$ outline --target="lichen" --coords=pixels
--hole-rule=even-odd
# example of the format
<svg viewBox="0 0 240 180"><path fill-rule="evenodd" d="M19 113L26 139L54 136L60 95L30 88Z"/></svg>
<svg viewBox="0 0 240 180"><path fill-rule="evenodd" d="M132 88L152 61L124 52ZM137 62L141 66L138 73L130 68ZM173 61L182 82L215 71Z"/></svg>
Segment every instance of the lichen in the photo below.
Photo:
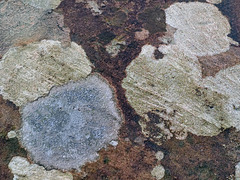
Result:
<svg viewBox="0 0 240 180"><path fill-rule="evenodd" d="M212 136L216 135L223 130L232 126L239 130L239 114L237 101L240 97L237 93L239 84L238 77L238 66L219 73L223 74L203 81L201 73L201 67L198 61L198 56L218 54L229 50L231 41L227 36L230 31L230 26L226 18L219 12L217 8L210 4L194 2L195 3L175 3L166 10L166 22L175 28L174 39L167 45L162 45L157 49L165 56L158 59L154 55L156 48L150 45L143 46L141 53L127 68L127 76L123 81L122 87L126 89L126 96L131 105L142 118L140 124L145 135L158 144L174 136L179 139L184 139L188 132L198 135L208 136Z"/></svg>
<svg viewBox="0 0 240 180"><path fill-rule="evenodd" d="M98 76L94 75L87 77L89 78L74 83L70 83L64 86L55 88L51 90L49 95L25 106L22 111L22 121L23 121L20 138L23 145L31 155L32 159L48 168L67 169L78 169L87 162L96 160L98 156L97 151L103 148L117 138L118 132L121 122L121 118L113 100L113 96L112 91L107 83Z"/></svg>
<svg viewBox="0 0 240 180"><path fill-rule="evenodd" d="M76 43L72 42L70 47L63 48L59 41L43 40L38 43L33 43L26 46L20 47L12 48L5 54L0 62L0 89L2 94L5 99L8 99L15 103L18 107L28 102L33 101L42 96L47 95L50 89L55 85L61 85L66 83L71 80L75 81L85 77L91 72L91 64L86 55L83 49L79 46Z"/></svg>
<svg viewBox="0 0 240 180"><path fill-rule="evenodd" d="M40 180L44 179L51 180L73 180L73 177L71 173L65 173L55 170L48 171L43 167L36 164L31 164L26 160L28 159L18 156L14 156L8 166L11 171L14 175L14 178L12 179L21 180Z"/></svg>
<svg viewBox="0 0 240 180"><path fill-rule="evenodd" d="M228 51L230 43L234 43L232 39L227 36L230 32L231 28L227 18L219 11L217 7L211 4L205 3L195 2L190 3L175 3L165 10L166 14L166 23L171 26L177 29L174 35L174 39L177 46L188 55L201 56L212 55Z"/></svg>

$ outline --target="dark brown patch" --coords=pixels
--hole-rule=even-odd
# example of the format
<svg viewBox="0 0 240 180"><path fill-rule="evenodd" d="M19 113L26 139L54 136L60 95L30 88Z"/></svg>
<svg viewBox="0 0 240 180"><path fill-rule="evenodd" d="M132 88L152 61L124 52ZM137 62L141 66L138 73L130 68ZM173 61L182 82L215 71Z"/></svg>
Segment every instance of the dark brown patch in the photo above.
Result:
<svg viewBox="0 0 240 180"><path fill-rule="evenodd" d="M156 60L157 59L158 61L158 59L162 59L164 56L163 52L162 54L157 48L154 52L154 56Z"/></svg>
<svg viewBox="0 0 240 180"><path fill-rule="evenodd" d="M20 115L17 107L12 102L3 100L2 96L0 96L0 179L7 180L13 179L13 176L8 168L8 164L13 156L21 156L26 157L26 153L24 149L21 148L18 142L17 138L9 139L8 141L7 137L7 133L12 130L15 129L19 129L20 125Z"/></svg>
<svg viewBox="0 0 240 180"><path fill-rule="evenodd" d="M228 68L240 63L240 47L234 47L232 46L229 51L217 55L211 56L199 57L199 61L201 65L202 73L202 77L204 78L208 76L215 76L220 70Z"/></svg>
<svg viewBox="0 0 240 180"><path fill-rule="evenodd" d="M182 141L174 139L174 138L165 143L162 147L165 153L165 157L161 162L166 170L166 174L164 179L182 179L191 180L196 179L201 180L205 179L218 180L225 180L234 174L235 168L236 163L240 161L240 133L235 131L234 129L228 129L222 133L217 136L213 137L203 137L194 135L190 133L186 139Z"/></svg>
<svg viewBox="0 0 240 180"><path fill-rule="evenodd" d="M223 14L224 15L228 17L231 27L231 32L229 36L230 37L234 39L236 41L240 43L240 10L239 12L240 6L240 1L238 0L222 0L222 3L217 5L216 5L220 10Z"/></svg>
<svg viewBox="0 0 240 180"><path fill-rule="evenodd" d="M75 180L85 179L88 180L126 180L155 180L151 175L151 171L157 163L156 157L154 152L147 149L142 146L137 146L133 144L129 141L120 140L120 141L117 147L110 147L106 150L101 150L99 154L100 154L100 158L97 162L93 163L89 163L85 165L82 169L83 172L88 174L84 179L81 175L75 174L74 177Z"/></svg>

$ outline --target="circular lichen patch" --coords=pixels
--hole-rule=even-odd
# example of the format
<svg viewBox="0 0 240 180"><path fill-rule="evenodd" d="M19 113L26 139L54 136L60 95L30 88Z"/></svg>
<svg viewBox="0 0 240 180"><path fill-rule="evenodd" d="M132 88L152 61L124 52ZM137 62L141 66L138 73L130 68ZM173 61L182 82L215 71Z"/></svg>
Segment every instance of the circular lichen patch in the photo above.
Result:
<svg viewBox="0 0 240 180"><path fill-rule="evenodd" d="M97 151L104 147L113 140L118 138L117 137L121 122L121 118L115 106L112 91L106 82L97 76L95 74L94 76L90 76L86 79L79 82L73 83L60 87L52 89L50 93L47 97L41 98L34 102L26 105L22 110L22 116L21 141L24 147L30 152L31 156L34 161L43 165L47 168L54 168L67 170L72 169L77 169L87 162L95 160L98 156Z"/></svg>

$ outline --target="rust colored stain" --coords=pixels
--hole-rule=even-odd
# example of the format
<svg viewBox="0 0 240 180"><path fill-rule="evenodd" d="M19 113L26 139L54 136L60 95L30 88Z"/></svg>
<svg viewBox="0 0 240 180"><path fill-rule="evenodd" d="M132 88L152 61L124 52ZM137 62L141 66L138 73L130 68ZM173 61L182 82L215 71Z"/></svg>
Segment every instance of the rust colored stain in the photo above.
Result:
<svg viewBox="0 0 240 180"><path fill-rule="evenodd" d="M4 100L1 95L0 98L0 133L4 133L5 134L9 131L13 130L14 129L18 129L20 126L21 121L20 120L20 114L16 105L11 102L7 100Z"/></svg>
<svg viewBox="0 0 240 180"><path fill-rule="evenodd" d="M174 138L164 144L162 147L165 153L165 157L161 162L165 168L166 172L165 179L176 179L180 180L184 179L189 180L202 179L221 180L225 180L234 175L235 166L240 159L240 133L235 131L234 129L229 129L214 137L204 137L196 136L191 134L184 140L177 140Z"/></svg>
<svg viewBox="0 0 240 180"><path fill-rule="evenodd" d="M0 179L3 180L9 180L13 179L13 176L8 168L8 164L13 156L17 156L17 155L21 156L26 157L26 153L24 149L21 148L18 142L17 138L9 139L6 138L8 132L14 129L19 129L20 125L20 115L17 107L11 102L7 100L3 100L2 96L0 96Z"/></svg>
<svg viewBox="0 0 240 180"><path fill-rule="evenodd" d="M113 180L117 179L126 180L154 180L151 174L151 171L156 165L157 160L153 151L150 151L142 146L138 146L133 144L129 141L120 140L120 141L117 147L110 147L106 150L101 150L99 154L100 154L100 158L97 162L93 163L89 163L82 168L83 174L88 174L84 178L79 175L75 174L74 177L75 180L85 179L92 180Z"/></svg>
<svg viewBox="0 0 240 180"><path fill-rule="evenodd" d="M208 76L216 76L214 75L220 71L220 70L228 68L240 63L240 47L234 47L232 46L229 51L217 55L211 56L199 57L199 61L201 65L202 71L202 77L204 78Z"/></svg>

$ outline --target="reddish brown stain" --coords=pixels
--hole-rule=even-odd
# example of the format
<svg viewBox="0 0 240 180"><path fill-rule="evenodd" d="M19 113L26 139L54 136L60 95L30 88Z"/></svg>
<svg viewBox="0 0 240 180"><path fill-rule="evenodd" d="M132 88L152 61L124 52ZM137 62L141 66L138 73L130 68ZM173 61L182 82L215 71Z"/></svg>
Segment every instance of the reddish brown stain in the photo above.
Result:
<svg viewBox="0 0 240 180"><path fill-rule="evenodd" d="M99 153L101 158L97 162L93 163L89 163L85 165L82 169L83 172L88 174L84 178L79 175L75 174L74 179L77 180L83 179L94 180L150 180L154 180L151 174L151 170L156 166L157 162L154 152L147 149L142 146L137 146L133 144L129 141L125 141L121 139L117 147L110 147L106 150L101 150Z"/></svg>
<svg viewBox="0 0 240 180"><path fill-rule="evenodd" d="M189 133L188 137L182 141L174 139L174 138L164 144L162 147L165 153L165 157L161 162L165 168L166 172L165 179L176 179L180 180L184 179L189 180L201 180L205 179L218 180L224 180L228 179L232 174L234 176L235 166L240 159L240 133L235 131L234 129L229 129L214 137L206 137L196 136Z"/></svg>
<svg viewBox="0 0 240 180"><path fill-rule="evenodd" d="M220 71L220 70L228 68L240 63L240 47L234 47L232 46L229 51L219 54L218 55L201 57L198 58L201 65L202 73L202 77L204 78L208 76L216 76L214 75Z"/></svg>

